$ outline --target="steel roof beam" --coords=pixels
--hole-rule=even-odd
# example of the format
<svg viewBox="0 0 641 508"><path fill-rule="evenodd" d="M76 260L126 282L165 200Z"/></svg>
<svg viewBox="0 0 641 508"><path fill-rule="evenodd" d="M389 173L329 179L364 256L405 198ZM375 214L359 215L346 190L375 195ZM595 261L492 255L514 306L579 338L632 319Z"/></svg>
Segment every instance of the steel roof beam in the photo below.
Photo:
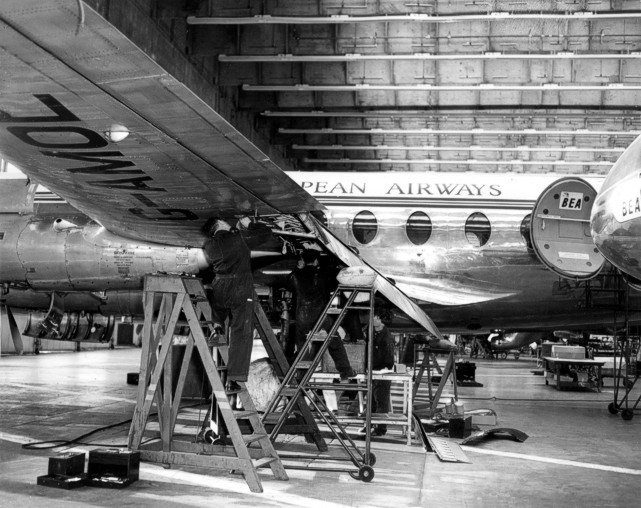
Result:
<svg viewBox="0 0 641 508"><path fill-rule="evenodd" d="M621 54L614 53L602 54L581 54L570 52L566 52L531 54L512 54L487 52L478 54L439 54L423 53L401 54L371 54L349 53L338 55L297 55L289 54L267 55L229 55L221 54L218 58L220 62L243 63L292 62L342 62L376 60L380 61L389 60L444 60L448 61L465 60L546 60L587 59L600 59L604 60L615 59L641 59L641 52L636 52Z"/></svg>
<svg viewBox="0 0 641 508"><path fill-rule="evenodd" d="M426 145L422 146L414 145L410 146L404 145L307 145L293 144L290 149L299 150L342 150L365 151L373 150L377 151L382 150L433 151L484 151L513 152L517 151L522 152L580 152L599 153L603 152L612 153L622 153L626 147L614 148L584 148L575 146L561 147L532 147L528 146L508 147L504 147L470 146L466 147L456 146L434 146Z"/></svg>
<svg viewBox="0 0 641 508"><path fill-rule="evenodd" d="M264 92L358 92L377 90L426 92L455 91L488 91L492 92L513 91L539 91L543 92L556 91L574 91L578 92L591 91L636 91L641 90L641 84L611 83L604 85L565 85L554 83L549 83L538 85L499 85L483 83L475 85L450 85L412 84L400 85L368 84L338 85L314 85L306 84L284 85L260 85L242 84L243 91Z"/></svg>
<svg viewBox="0 0 641 508"><path fill-rule="evenodd" d="M391 15L369 15L361 16L341 15L319 16L288 16L260 15L245 17L202 16L187 16L187 25L250 25L273 24L337 24L387 22L416 22L447 23L477 21L481 22L515 20L573 20L584 21L607 19L631 19L641 17L641 11L611 12L600 12L579 11L572 13L532 13L492 12L485 14L435 15L420 13L411 13Z"/></svg>
<svg viewBox="0 0 641 508"><path fill-rule="evenodd" d="M261 112L261 116L270 117L277 117L306 118L313 117L330 118L334 117L345 118L387 118L400 116L408 118L413 117L426 118L462 118L466 119L484 117L484 119L496 120L500 118L525 118L532 115L537 115L537 119L552 117L557 119L576 118L585 119L594 109L586 109L583 113L573 112L560 112L556 110L550 111L548 106L529 106L525 111L509 112L502 110L473 109L470 105L468 112L453 111L446 106L437 109L421 110L395 110L383 111L379 110L361 111L342 111L312 110L306 111L268 110ZM623 111L619 109L605 112L599 108L599 117L593 121L600 123L613 120L620 121L641 122L639 116L628 111Z"/></svg>
<svg viewBox="0 0 641 508"><path fill-rule="evenodd" d="M311 134L342 135L346 134L373 135L398 134L407 135L417 134L428 135L442 135L447 134L458 135L462 134L467 135L533 135L542 136L557 135L580 136L638 136L641 132L638 130L622 131L592 130L583 129L575 130L553 130L519 129L512 130L502 129L494 130L477 128L473 129L433 129L429 128L411 129L381 129L377 128L367 129L343 129L325 128L313 129L279 128L278 132L282 134Z"/></svg>
<svg viewBox="0 0 641 508"><path fill-rule="evenodd" d="M590 166L611 167L615 162L597 161L572 161L560 160L540 161L512 160L508 161L502 160L484 160L468 159L464 160L458 159L445 160L437 159L356 159L347 158L333 159L325 159L303 158L302 161L309 163L340 164L387 164L391 163L396 164L456 164L479 165L516 165L541 166L545 165L562 166Z"/></svg>

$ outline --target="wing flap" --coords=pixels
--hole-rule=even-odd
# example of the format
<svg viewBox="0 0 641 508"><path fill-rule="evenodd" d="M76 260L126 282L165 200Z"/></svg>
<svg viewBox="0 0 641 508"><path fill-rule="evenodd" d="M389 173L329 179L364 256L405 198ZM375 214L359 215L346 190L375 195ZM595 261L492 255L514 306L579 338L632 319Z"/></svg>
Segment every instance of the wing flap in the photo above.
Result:
<svg viewBox="0 0 641 508"><path fill-rule="evenodd" d="M408 296L419 300L425 302L446 306L475 304L499 299L515 295L515 292L510 292L490 290L488 285L481 287L475 287L470 283L465 284L457 282L451 279L423 279L411 277L392 275L397 287L398 287Z"/></svg>
<svg viewBox="0 0 641 508"><path fill-rule="evenodd" d="M301 220L315 233L320 241L334 254L342 261L349 266L367 266L378 274L374 283L376 290L382 294L409 317L430 333L439 339L443 339L443 337L433 321L424 313L422 309L382 274L350 249L313 216L310 215L306 216L301 216Z"/></svg>

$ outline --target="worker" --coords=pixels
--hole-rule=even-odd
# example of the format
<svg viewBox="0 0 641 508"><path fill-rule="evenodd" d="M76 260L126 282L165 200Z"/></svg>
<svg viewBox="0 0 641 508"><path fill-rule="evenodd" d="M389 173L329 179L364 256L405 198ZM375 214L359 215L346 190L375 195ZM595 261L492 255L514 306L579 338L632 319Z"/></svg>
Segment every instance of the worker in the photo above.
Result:
<svg viewBox="0 0 641 508"><path fill-rule="evenodd" d="M226 391L235 391L240 389L238 382L247 382L253 339L253 328L252 324L254 287L250 261L251 257L250 248L238 229L219 217L212 217L203 225L203 230L208 237L205 243L204 252L214 274L214 278L211 285L211 304L214 317L214 329L222 329L226 319L229 319L229 344L226 386ZM251 236L253 243L259 243L267 239L270 232L267 226L262 225L263 230ZM260 225L245 217L237 222L240 227L246 230L257 230Z"/></svg>
<svg viewBox="0 0 641 508"><path fill-rule="evenodd" d="M302 254L302 261L291 273L288 280L288 284L296 296L295 327L294 337L298 354L306 341L307 335L313 328L327 304L329 297L327 286L326 275L320 270L319 251L312 249L305 249ZM334 334L330 339L328 350L340 375L341 382L357 375L352 368L344 346L338 335ZM328 316L321 327L327 331L331 330L332 320Z"/></svg>
<svg viewBox="0 0 641 508"><path fill-rule="evenodd" d="M373 340L372 363L371 369L373 373L382 372L393 371L394 363L394 340L388 328L384 325L383 320L385 316L383 311L378 309L374 311L373 322ZM371 400L372 402L371 413L389 413L391 410L390 404L391 380L376 379L372 381L372 395ZM387 425L383 424L378 424L372 428L371 436L382 436L386 434L387 430ZM365 426L359 431L362 435L367 431Z"/></svg>

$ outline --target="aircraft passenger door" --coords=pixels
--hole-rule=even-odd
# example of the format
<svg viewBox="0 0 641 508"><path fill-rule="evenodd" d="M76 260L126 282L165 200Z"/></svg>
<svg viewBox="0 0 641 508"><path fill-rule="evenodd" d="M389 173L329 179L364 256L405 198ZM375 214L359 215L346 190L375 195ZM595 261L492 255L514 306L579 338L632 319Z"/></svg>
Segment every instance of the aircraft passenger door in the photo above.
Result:
<svg viewBox="0 0 641 508"><path fill-rule="evenodd" d="M590 214L597 192L588 182L576 177L566 177L558 180L544 190L534 206L530 228L533 247L540 260L549 268L562 277L577 280L586 280L596 276L606 261L594 245L590 231Z"/></svg>

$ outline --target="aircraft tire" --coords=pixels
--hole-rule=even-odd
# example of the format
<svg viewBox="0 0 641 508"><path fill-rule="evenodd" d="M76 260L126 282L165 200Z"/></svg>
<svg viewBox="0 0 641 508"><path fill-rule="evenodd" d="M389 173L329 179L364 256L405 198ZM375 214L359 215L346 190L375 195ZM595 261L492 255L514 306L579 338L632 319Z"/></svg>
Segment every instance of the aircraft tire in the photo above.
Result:
<svg viewBox="0 0 641 508"><path fill-rule="evenodd" d="M629 409L624 409L622 412L622 418L627 421L632 420L634 415L633 411Z"/></svg>
<svg viewBox="0 0 641 508"><path fill-rule="evenodd" d="M614 415L619 413L619 409L616 406L614 402L612 402L608 404L608 409L609 413Z"/></svg>

